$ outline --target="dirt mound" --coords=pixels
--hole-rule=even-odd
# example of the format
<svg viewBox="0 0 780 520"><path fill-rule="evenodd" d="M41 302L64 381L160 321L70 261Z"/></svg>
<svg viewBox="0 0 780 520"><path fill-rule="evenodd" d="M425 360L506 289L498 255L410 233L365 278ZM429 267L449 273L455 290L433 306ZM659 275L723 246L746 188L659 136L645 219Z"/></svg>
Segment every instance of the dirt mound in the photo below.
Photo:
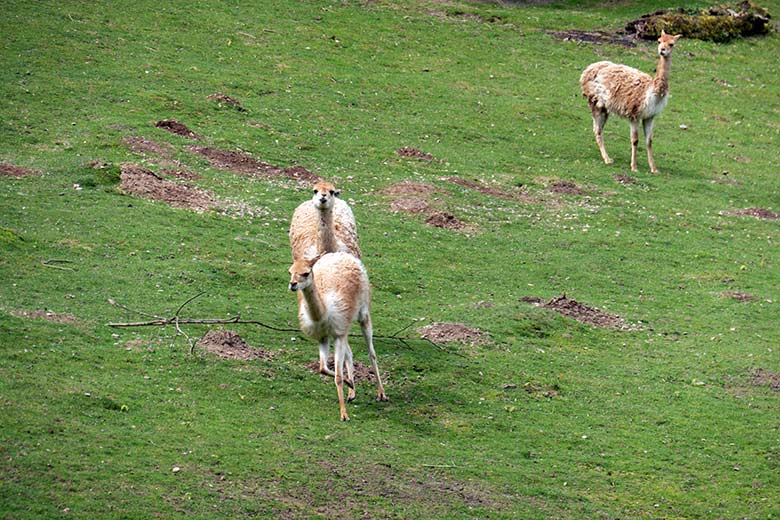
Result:
<svg viewBox="0 0 780 520"><path fill-rule="evenodd" d="M402 212L412 214L427 214L431 208L429 203L424 199L417 197L399 197L391 201L390 206L391 211L396 212Z"/></svg>
<svg viewBox="0 0 780 520"><path fill-rule="evenodd" d="M0 163L0 177L11 177L20 178L33 175L37 175L40 173L35 170L28 168L9 164L5 163Z"/></svg>
<svg viewBox="0 0 780 520"><path fill-rule="evenodd" d="M388 186L380 191L381 194L390 196L413 195L419 196L431 194L438 191L436 187L429 184L405 180L398 183Z"/></svg>
<svg viewBox="0 0 780 520"><path fill-rule="evenodd" d="M319 176L298 165L285 168L261 161L242 151L219 150L211 147L191 146L189 150L202 156L215 168L251 176L267 178L278 177L284 177L292 179L304 184L312 184L322 180Z"/></svg>
<svg viewBox="0 0 780 520"><path fill-rule="evenodd" d="M203 137L191 130L185 125L175 119L165 119L156 122L155 126L172 133L191 139L199 140Z"/></svg>
<svg viewBox="0 0 780 520"><path fill-rule="evenodd" d="M453 214L446 212L438 211L431 214L425 219L425 223L430 226L440 228L458 230L466 229L466 224L461 221L455 216Z"/></svg>
<svg viewBox="0 0 780 520"><path fill-rule="evenodd" d="M610 314L588 306L576 301L568 298L563 294L554 298L541 306L550 309L581 322L599 327L619 329L627 329L628 325L624 319L616 315Z"/></svg>
<svg viewBox="0 0 780 520"><path fill-rule="evenodd" d="M239 111L243 112L247 110L235 99L223 93L217 92L206 97L206 99L217 102L220 106L224 104L233 107Z"/></svg>
<svg viewBox="0 0 780 520"><path fill-rule="evenodd" d="M767 386L773 390L780 391L780 372L774 372L760 368L751 374L751 379L750 384L753 386Z"/></svg>
<svg viewBox="0 0 780 520"><path fill-rule="evenodd" d="M363 364L357 360L353 360L355 382L368 381L373 383L376 379L372 368ZM306 368L315 373L319 373L319 360L306 364ZM334 358L332 354L328 360L328 368L334 371Z"/></svg>
<svg viewBox="0 0 780 520"><path fill-rule="evenodd" d="M421 337L428 339L434 342L440 342L444 343L451 342L455 342L471 346L478 346L487 345L492 343L487 334L475 328L470 327L462 323L448 323L434 323L418 329L417 330Z"/></svg>
<svg viewBox="0 0 780 520"><path fill-rule="evenodd" d="M79 320L75 315L64 313L55 313L48 311L38 311L16 310L11 310L10 314L20 318L37 319L42 319L53 323L62 324L80 324Z"/></svg>
<svg viewBox="0 0 780 520"><path fill-rule="evenodd" d="M547 187L547 190L555 193L569 195L583 195L586 193L577 186L574 182L566 180L558 180Z"/></svg>
<svg viewBox="0 0 780 520"><path fill-rule="evenodd" d="M434 156L430 154L426 153L414 148L408 147L404 147L394 151L398 155L407 158L412 158L421 160L426 162L430 162L434 160Z"/></svg>
<svg viewBox="0 0 780 520"><path fill-rule="evenodd" d="M639 181L635 178L631 177L627 175L621 174L615 174L614 176L613 174L613 179L617 182L621 184L634 184L638 182Z"/></svg>
<svg viewBox="0 0 780 520"><path fill-rule="evenodd" d="M721 297L734 299L743 302L751 301L755 298L753 295L736 291L724 291L720 293Z"/></svg>
<svg viewBox="0 0 780 520"><path fill-rule="evenodd" d="M566 41L573 41L579 43L610 44L617 44L632 47L636 46L637 37L632 34L628 34L624 31L611 32L597 31L564 30L558 31L550 30L546 32L559 40Z"/></svg>
<svg viewBox="0 0 780 520"><path fill-rule="evenodd" d="M211 330L202 338L198 341L197 345L214 354L221 358L226 359L251 360L252 359L271 359L272 353L262 349L252 347L243 340L237 333L227 330Z"/></svg>
<svg viewBox="0 0 780 520"><path fill-rule="evenodd" d="M203 212L212 209L216 203L216 199L212 193L186 184L175 183L161 178L151 171L138 165L127 163L121 165L120 187L124 192L145 198L164 202L174 207Z"/></svg>
<svg viewBox="0 0 780 520"><path fill-rule="evenodd" d="M538 202L537 200L524 193L512 193L492 187L486 186L482 184L455 176L445 177L444 180L470 189L486 195L507 200L520 200L524 202Z"/></svg>
<svg viewBox="0 0 780 520"><path fill-rule="evenodd" d="M173 158L174 149L169 143L160 143L141 137L131 137L129 136L122 138L122 141L132 152L143 155L149 153L158 155L168 159Z"/></svg>
<svg viewBox="0 0 780 520"><path fill-rule="evenodd" d="M739 210L725 211L721 212L722 214L732 216L749 216L761 219L780 219L780 213L776 213L766 209L762 208L755 208L748 208Z"/></svg>

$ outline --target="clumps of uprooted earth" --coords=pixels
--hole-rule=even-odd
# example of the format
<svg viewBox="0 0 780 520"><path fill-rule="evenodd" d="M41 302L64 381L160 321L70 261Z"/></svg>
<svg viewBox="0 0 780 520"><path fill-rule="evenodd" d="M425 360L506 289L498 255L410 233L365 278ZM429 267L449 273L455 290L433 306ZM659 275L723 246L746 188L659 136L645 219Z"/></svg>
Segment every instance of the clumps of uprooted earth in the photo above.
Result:
<svg viewBox="0 0 780 520"><path fill-rule="evenodd" d="M588 43L608 43L635 46L638 40L656 40L664 30L667 34L679 34L684 37L719 42L727 42L737 38L753 36L768 35L773 29L770 13L764 8L748 0L731 5L719 5L701 9L687 9L681 8L661 10L646 14L627 23L624 28L616 31L583 31L575 30L553 31L549 33L560 39Z"/></svg>
<svg viewBox="0 0 780 520"><path fill-rule="evenodd" d="M567 297L565 293L546 302L540 298L536 297L524 297L519 300L548 309L552 310L560 314L592 326L622 330L633 330L637 328L620 316L602 311L584 304L574 299Z"/></svg>

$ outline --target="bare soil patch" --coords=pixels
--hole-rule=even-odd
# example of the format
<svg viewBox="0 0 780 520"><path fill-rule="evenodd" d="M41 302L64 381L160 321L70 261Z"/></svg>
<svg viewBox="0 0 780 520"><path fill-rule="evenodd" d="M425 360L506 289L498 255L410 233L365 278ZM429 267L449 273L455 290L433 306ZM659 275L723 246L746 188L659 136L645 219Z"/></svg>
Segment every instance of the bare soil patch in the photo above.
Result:
<svg viewBox="0 0 780 520"><path fill-rule="evenodd" d="M203 177L200 174L186 170L174 169L162 169L158 172L161 174L179 179L188 180L199 180Z"/></svg>
<svg viewBox="0 0 780 520"><path fill-rule="evenodd" d="M780 219L780 213L773 212L769 210L762 208L752 207L754 208L749 208L737 210L725 211L721 212L722 214L732 216L748 216L757 218L762 219Z"/></svg>
<svg viewBox="0 0 780 520"><path fill-rule="evenodd" d="M375 382L376 380L375 374L372 368L356 360L353 360L354 376L355 382L359 382L363 381L370 382ZM304 365L306 368L315 373L319 373L319 360ZM330 355L328 361L328 367L332 370L334 370L334 359L333 355Z"/></svg>
<svg viewBox="0 0 780 520"><path fill-rule="evenodd" d="M558 180L548 186L547 190L555 193L569 195L583 195L586 193L573 182L568 180Z"/></svg>
<svg viewBox="0 0 780 520"><path fill-rule="evenodd" d="M402 212L412 214L426 214L431 211L431 207L427 200L419 197L399 197L391 200L390 207L391 211L396 212Z"/></svg>
<svg viewBox="0 0 780 520"><path fill-rule="evenodd" d="M438 191L436 187L430 184L405 180L398 183L388 186L380 191L381 194L391 196L413 195L420 196L429 195Z"/></svg>
<svg viewBox="0 0 780 520"><path fill-rule="evenodd" d="M766 386L775 391L780 391L780 372L771 371L760 368L751 374L749 384L752 386Z"/></svg>
<svg viewBox="0 0 780 520"><path fill-rule="evenodd" d="M9 313L17 317L31 319L40 319L54 323L61 324L68 324L77 325L81 323L75 315L66 313L56 313L48 311L13 310Z"/></svg>
<svg viewBox="0 0 780 520"><path fill-rule="evenodd" d="M170 160L173 157L174 149L169 143L159 143L152 140L141 137L133 137L129 136L122 138L122 141L132 152L143 155L148 154L155 154Z"/></svg>
<svg viewBox="0 0 780 520"><path fill-rule="evenodd" d="M488 345L492 343L487 333L475 328L470 327L463 323L455 323L444 322L440 323L435 323L422 327L417 330L421 337L428 339L436 343L442 343L455 342L471 346L479 346Z"/></svg>
<svg viewBox="0 0 780 520"><path fill-rule="evenodd" d="M251 176L264 178L285 177L297 181L302 184L314 184L322 179L299 164L291 167L282 167L261 161L256 159L246 152L222 150L210 147L196 146L189 146L189 150L202 156L215 168Z"/></svg>
<svg viewBox="0 0 780 520"><path fill-rule="evenodd" d="M203 137L191 130L185 125L175 119L166 119L155 122L155 126L172 133L191 139L198 140L203 138Z"/></svg>
<svg viewBox="0 0 780 520"><path fill-rule="evenodd" d="M637 37L624 31L611 32L601 31L562 30L558 31L551 31L546 32L559 40L566 41L573 41L579 43L608 44L613 44L622 45L628 47L636 47Z"/></svg>
<svg viewBox="0 0 780 520"><path fill-rule="evenodd" d="M220 106L225 105L232 107L241 112L247 111L236 99L235 99L225 94L220 92L216 92L216 93L209 95L206 99L217 102Z"/></svg>
<svg viewBox="0 0 780 520"><path fill-rule="evenodd" d="M237 333L227 330L211 330L202 338L198 341L197 345L214 354L223 359L245 360L260 359L270 359L273 355L273 353L260 348L254 348L244 341Z"/></svg>
<svg viewBox="0 0 780 520"><path fill-rule="evenodd" d="M580 322L600 327L618 329L628 329L629 327L626 321L619 316L601 311L583 304L573 299L567 298L564 293L543 304L542 307L553 310L561 314L574 319Z"/></svg>
<svg viewBox="0 0 780 520"><path fill-rule="evenodd" d="M402 147L394 152L398 155L407 158L412 158L421 160L426 162L430 162L434 160L434 156L430 154L426 153L414 148L408 147Z"/></svg>
<svg viewBox="0 0 780 520"><path fill-rule="evenodd" d="M425 223L430 226L439 228L457 230L462 230L466 228L466 224L461 221L454 215L448 212L440 211L436 211L428 216L425 220Z"/></svg>
<svg viewBox="0 0 780 520"><path fill-rule="evenodd" d="M755 299L753 295L746 293L735 291L724 291L719 294L725 298L729 298L737 300L741 302L746 302Z"/></svg>
<svg viewBox="0 0 780 520"><path fill-rule="evenodd" d="M121 164L120 188L126 193L153 200L162 201L174 207L192 210L199 212L204 212L216 207L216 198L212 193L187 184L181 184L162 179L152 171L138 165L130 163Z"/></svg>
<svg viewBox="0 0 780 520"><path fill-rule="evenodd" d="M623 174L615 174L614 176L613 174L613 179L617 182L621 184L635 184L639 181L637 179Z"/></svg>
<svg viewBox="0 0 780 520"><path fill-rule="evenodd" d="M529 394L535 397L539 397L552 398L557 396L560 391L560 387L557 385L548 385L528 382L523 385L523 389Z"/></svg>
<svg viewBox="0 0 780 520"><path fill-rule="evenodd" d="M486 195L506 200L519 200L523 202L532 203L539 202L539 201L523 192L508 192L497 188L486 186L483 184L465 179L455 176L445 177L444 180L470 189Z"/></svg>
<svg viewBox="0 0 780 520"><path fill-rule="evenodd" d="M20 178L39 174L39 172L35 170L28 168L5 163L0 163L0 177L9 177Z"/></svg>

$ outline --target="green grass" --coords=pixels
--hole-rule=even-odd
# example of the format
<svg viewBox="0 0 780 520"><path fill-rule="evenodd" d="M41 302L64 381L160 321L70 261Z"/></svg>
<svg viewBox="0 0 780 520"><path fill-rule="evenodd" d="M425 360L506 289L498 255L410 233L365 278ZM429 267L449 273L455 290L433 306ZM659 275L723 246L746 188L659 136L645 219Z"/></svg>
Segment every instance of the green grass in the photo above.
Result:
<svg viewBox="0 0 780 520"><path fill-rule="evenodd" d="M724 45L681 39L674 52L669 106L656 121L655 156L661 175L651 175L641 150L636 184L618 184L612 175L629 173L628 123L614 118L606 126L606 145L616 164L601 164L577 78L587 63L610 58L650 72L655 68L654 47L595 46L555 40L546 30L614 28L660 7L706 7L707 2L558 3L535 7L466 2L266 1L254 6L237 2L5 2L0 20L0 162L33 168L41 175L0 181L0 518L483 518L569 518L764 519L780 517L780 420L777 389L752 383L755 371L780 372L778 317L778 221L728 216L720 212L758 206L779 212L778 35ZM316 344L298 335L249 325L228 325L252 345L275 353L271 360L229 361L195 350L172 327L116 329L106 323L140 318L107 303L110 297L132 309L170 317L185 300L206 290L181 313L192 317L242 317L295 328L296 298L287 291L289 217L309 191L290 182L255 179L216 169L185 148L194 142L153 127L164 118L177 118L216 148L246 150L262 161L285 166L299 164L335 182L354 207L372 285L375 333L387 336L411 323L463 322L490 334L490 346L376 341L390 403L374 403L371 384L360 383L349 423L340 423L333 383L304 368L316 358ZM257 209L254 216L200 214L125 195L118 188L119 164L132 161L159 171L160 157L135 155L121 141L130 135L170 144L183 167L201 175L198 186ZM382 188L405 179L434 184L433 204L469 224L467 233L427 227L420 216L391 213ZM523 296L552 297L561 294L625 318L637 327L624 331L595 328L520 301ZM509 191L521 186L540 203L509 201L468 190L443 179L455 175ZM555 195L545 188L556 180L574 181L587 195ZM406 145L431 153L433 162L402 159L393 152ZM241 101L245 113L205 99L221 91ZM29 315L42 310L77 318L58 324ZM353 340L357 360L368 363L363 341ZM747 303L723 296L725 290L749 293ZM186 333L196 339L209 329L191 325ZM780 2L762 4L777 14Z"/></svg>

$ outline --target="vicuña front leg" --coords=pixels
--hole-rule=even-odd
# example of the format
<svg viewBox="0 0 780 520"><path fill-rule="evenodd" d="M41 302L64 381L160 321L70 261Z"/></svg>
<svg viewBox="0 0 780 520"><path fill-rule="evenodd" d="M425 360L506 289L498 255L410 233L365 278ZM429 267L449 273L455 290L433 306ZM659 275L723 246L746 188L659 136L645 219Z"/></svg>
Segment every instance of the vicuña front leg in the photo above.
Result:
<svg viewBox="0 0 780 520"><path fill-rule="evenodd" d="M652 173L659 173L655 165L652 152L653 123L654 120L652 118L643 120L643 128L645 136L646 146L649 166Z"/></svg>
<svg viewBox="0 0 780 520"><path fill-rule="evenodd" d="M637 170L637 152L639 136L639 125L637 120L632 119L628 122L630 122L631 155L631 170L635 173Z"/></svg>
<svg viewBox="0 0 780 520"><path fill-rule="evenodd" d="M329 369L327 364L329 355L330 347L330 341L327 337L320 341L319 348L319 372L332 377L335 376L335 372Z"/></svg>

